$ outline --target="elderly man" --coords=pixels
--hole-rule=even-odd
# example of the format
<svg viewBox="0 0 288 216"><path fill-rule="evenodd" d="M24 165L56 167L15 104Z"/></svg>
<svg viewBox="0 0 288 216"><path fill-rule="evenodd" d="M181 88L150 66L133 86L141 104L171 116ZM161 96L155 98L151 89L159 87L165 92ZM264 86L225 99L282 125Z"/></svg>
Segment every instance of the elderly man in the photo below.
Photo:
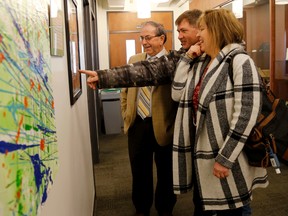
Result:
<svg viewBox="0 0 288 216"><path fill-rule="evenodd" d="M150 209L152 205L154 193L153 186L153 158L155 161L157 172L157 183L155 191L155 207L160 215L172 215L172 211L176 201L176 196L173 192L172 173L172 148L173 126L177 108L177 104L171 100L171 84L156 87L128 88L122 89L121 96L121 108L124 121L124 132L128 134L128 142L130 163L132 172L132 197L133 203L136 209L136 215L149 215ZM152 21L148 21L142 25L140 36L141 43L144 49L144 53L136 54L130 58L129 63L134 63L138 61L161 57L167 53L164 47L167 38L165 30L162 25Z"/></svg>

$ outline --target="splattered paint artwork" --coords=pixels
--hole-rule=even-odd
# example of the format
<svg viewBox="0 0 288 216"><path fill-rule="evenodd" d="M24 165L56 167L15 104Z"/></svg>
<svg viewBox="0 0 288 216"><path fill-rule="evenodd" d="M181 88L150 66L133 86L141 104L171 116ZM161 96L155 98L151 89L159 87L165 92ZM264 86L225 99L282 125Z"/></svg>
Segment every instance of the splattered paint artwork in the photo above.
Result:
<svg viewBox="0 0 288 216"><path fill-rule="evenodd" d="M0 23L0 216L28 215L31 216L37 215L39 208L47 199L47 193L53 183L58 167L58 156L56 136L54 104L51 86L50 56L49 43L48 12L48 5L46 0L0 0L0 12L1 16Z"/></svg>

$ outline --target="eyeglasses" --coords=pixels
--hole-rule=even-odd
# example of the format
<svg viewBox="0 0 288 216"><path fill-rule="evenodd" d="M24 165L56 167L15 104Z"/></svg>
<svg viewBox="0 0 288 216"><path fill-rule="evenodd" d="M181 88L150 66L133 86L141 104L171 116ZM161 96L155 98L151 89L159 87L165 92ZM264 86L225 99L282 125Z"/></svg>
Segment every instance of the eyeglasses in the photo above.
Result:
<svg viewBox="0 0 288 216"><path fill-rule="evenodd" d="M149 41L156 37L161 37L158 35L153 36L147 35L145 36L140 36L140 40L143 41L145 39L147 41Z"/></svg>

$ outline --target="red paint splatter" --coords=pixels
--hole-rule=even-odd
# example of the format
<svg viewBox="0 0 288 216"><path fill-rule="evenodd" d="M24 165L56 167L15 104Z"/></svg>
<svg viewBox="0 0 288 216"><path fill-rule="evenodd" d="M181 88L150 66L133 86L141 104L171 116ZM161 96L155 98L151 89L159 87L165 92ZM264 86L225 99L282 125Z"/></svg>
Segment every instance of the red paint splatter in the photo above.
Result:
<svg viewBox="0 0 288 216"><path fill-rule="evenodd" d="M28 108L28 97L26 95L24 98L24 107L27 108Z"/></svg>
<svg viewBox="0 0 288 216"><path fill-rule="evenodd" d="M0 53L0 63L2 63L5 59L5 57L3 53Z"/></svg>
<svg viewBox="0 0 288 216"><path fill-rule="evenodd" d="M43 139L41 139L40 144L40 148L43 152L45 148L45 140Z"/></svg>
<svg viewBox="0 0 288 216"><path fill-rule="evenodd" d="M35 85L33 80L31 78L30 81L30 90L32 90L33 89Z"/></svg>
<svg viewBox="0 0 288 216"><path fill-rule="evenodd" d="M21 128L21 127L23 123L23 120L24 118L22 114L19 124L18 122L18 129L15 142L17 145L20 136Z"/></svg>
<svg viewBox="0 0 288 216"><path fill-rule="evenodd" d="M16 193L16 198L19 199L20 199L21 195L21 189L19 189Z"/></svg>

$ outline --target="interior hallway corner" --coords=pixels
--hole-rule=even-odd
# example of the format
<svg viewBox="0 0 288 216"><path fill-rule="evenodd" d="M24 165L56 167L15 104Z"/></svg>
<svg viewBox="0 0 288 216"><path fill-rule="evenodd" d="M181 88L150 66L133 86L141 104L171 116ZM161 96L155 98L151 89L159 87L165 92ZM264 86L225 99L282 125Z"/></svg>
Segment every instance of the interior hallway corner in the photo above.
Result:
<svg viewBox="0 0 288 216"><path fill-rule="evenodd" d="M113 135L100 135L100 162L94 166L96 186L96 205L95 216L132 216L134 213L134 208L131 199L131 173L128 154L127 136L123 134L117 134ZM270 185L265 189L256 189L253 194L252 209L252 216L288 216L288 166L282 164L281 169L281 174L277 175L272 167L268 169ZM173 212L174 216L193 216L192 192L178 196L177 202ZM157 213L153 205L150 216L157 216Z"/></svg>

